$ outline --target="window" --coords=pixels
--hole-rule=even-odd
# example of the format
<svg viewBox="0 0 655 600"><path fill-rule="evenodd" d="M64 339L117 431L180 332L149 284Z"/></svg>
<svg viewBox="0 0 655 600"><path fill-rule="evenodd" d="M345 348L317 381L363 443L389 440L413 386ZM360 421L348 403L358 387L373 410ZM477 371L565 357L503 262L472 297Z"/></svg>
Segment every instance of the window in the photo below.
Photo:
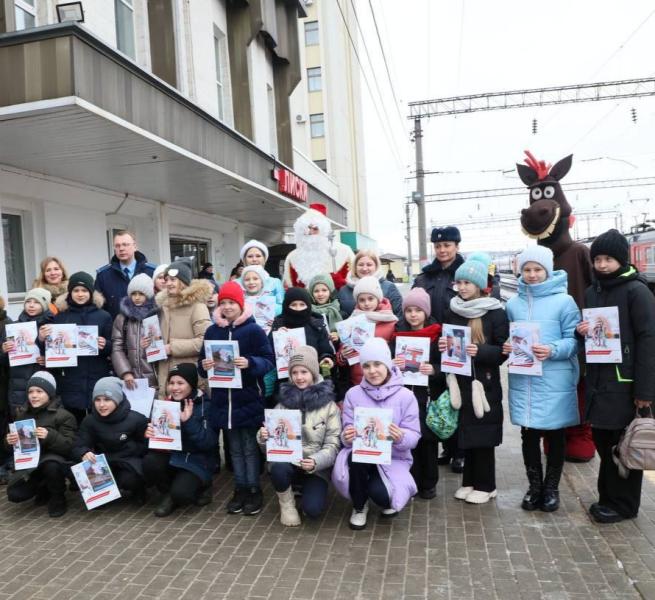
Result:
<svg viewBox="0 0 655 600"><path fill-rule="evenodd" d="M321 138L325 136L324 123L324 114L322 113L310 115L310 120L311 138Z"/></svg>
<svg viewBox="0 0 655 600"><path fill-rule="evenodd" d="M34 4L35 0L15 0L15 12L16 30L20 30L35 27L36 25L36 13Z"/></svg>
<svg viewBox="0 0 655 600"><path fill-rule="evenodd" d="M26 292L26 275L24 249L23 243L22 220L21 215L4 213L1 215L2 221L2 226L7 284L9 293L22 293Z"/></svg>
<svg viewBox="0 0 655 600"><path fill-rule="evenodd" d="M192 270L195 276L200 271L203 264L209 261L209 243L195 240L174 238L170 240L170 253L172 261L184 260L190 263Z"/></svg>
<svg viewBox="0 0 655 600"><path fill-rule="evenodd" d="M319 34L318 21L310 21L305 23L305 46L319 45Z"/></svg>
<svg viewBox="0 0 655 600"><path fill-rule="evenodd" d="M225 121L225 116L226 92L225 85L227 66L227 57L226 38L224 34L215 28L214 43L216 80L218 103L218 115L220 120Z"/></svg>
<svg viewBox="0 0 655 600"><path fill-rule="evenodd" d="M314 163L321 169L325 172L327 172L327 161L324 159L320 160L315 160Z"/></svg>
<svg viewBox="0 0 655 600"><path fill-rule="evenodd" d="M117 40L117 48L122 52L133 59L135 59L134 11L133 0L115 0L115 12Z"/></svg>
<svg viewBox="0 0 655 600"><path fill-rule="evenodd" d="M321 67L315 67L307 69L308 90L310 92L322 91L322 86Z"/></svg>

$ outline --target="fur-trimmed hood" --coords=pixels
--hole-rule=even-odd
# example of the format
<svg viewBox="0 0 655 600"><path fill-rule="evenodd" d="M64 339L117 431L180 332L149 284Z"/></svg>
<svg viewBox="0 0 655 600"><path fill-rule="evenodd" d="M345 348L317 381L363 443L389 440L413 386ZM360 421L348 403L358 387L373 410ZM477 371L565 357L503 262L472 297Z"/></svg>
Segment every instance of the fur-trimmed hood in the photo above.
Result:
<svg viewBox="0 0 655 600"><path fill-rule="evenodd" d="M279 403L286 409L296 409L304 412L318 410L336 399L333 382L330 380L324 380L305 389L301 390L288 381L280 385Z"/></svg>
<svg viewBox="0 0 655 600"><path fill-rule="evenodd" d="M62 295L62 294L66 295L68 292L68 280L64 280L60 283L55 285L46 283L37 278L33 281L32 287L40 287L50 292L53 300Z"/></svg>
<svg viewBox="0 0 655 600"><path fill-rule="evenodd" d="M68 310L71 307L68 302L68 293L61 295L55 299L55 305L58 311L61 312ZM93 304L99 309L102 309L105 303L105 298L103 294L98 291L94 291L92 297ZM79 306L74 308L80 308Z"/></svg>
<svg viewBox="0 0 655 600"><path fill-rule="evenodd" d="M183 288L178 296L169 296L168 291L164 289L156 295L155 299L158 306L171 309L198 303L206 304L209 299L214 293L214 289L209 280L203 279L192 279L190 285Z"/></svg>
<svg viewBox="0 0 655 600"><path fill-rule="evenodd" d="M154 299L150 299L140 306L136 306L129 297L122 298L120 304L120 312L124 317L138 321L142 321L146 318L154 315L159 312L159 307L155 304Z"/></svg>

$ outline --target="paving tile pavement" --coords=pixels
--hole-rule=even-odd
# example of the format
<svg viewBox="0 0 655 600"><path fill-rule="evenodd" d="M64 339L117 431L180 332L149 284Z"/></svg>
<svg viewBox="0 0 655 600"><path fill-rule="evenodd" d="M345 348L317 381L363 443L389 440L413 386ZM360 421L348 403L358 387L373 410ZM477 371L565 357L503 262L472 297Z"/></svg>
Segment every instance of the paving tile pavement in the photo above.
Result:
<svg viewBox="0 0 655 600"><path fill-rule="evenodd" d="M326 600L347 597L353 600L404 599L616 599L655 598L655 474L646 474L641 513L637 519L614 525L596 526L584 510L594 499L596 461L583 465L567 464L561 488L562 506L558 513L523 512L519 505L526 486L518 430L506 422L504 443L497 451L498 498L487 505L473 506L452 499L460 478L442 467L437 498L428 502L417 499L395 519L383 520L373 510L367 529L358 533L348 529L348 503L332 494L327 514L317 522L305 522L300 528L284 528L279 524L277 505L271 485L265 480L266 506L257 517L228 516L223 509L231 491L231 480L227 473L216 478L214 503L203 509L192 507L160 520L150 515L154 504L138 509L120 501L100 510L87 512L71 492L69 513L61 519L49 519L42 508L9 505L3 493L0 502L0 539L4 541L0 559L0 600L36 599L51 600L172 599L277 599L282 598Z"/></svg>

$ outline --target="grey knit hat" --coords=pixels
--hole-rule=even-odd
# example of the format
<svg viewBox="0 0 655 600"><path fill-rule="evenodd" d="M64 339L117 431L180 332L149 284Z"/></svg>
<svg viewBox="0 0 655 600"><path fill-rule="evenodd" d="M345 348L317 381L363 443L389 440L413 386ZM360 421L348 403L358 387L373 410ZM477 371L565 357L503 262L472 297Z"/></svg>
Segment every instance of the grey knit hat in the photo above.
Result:
<svg viewBox="0 0 655 600"><path fill-rule="evenodd" d="M51 292L43 288L36 287L30 290L26 293L25 298L25 302L29 299L35 300L37 302L42 306L44 312L47 310L52 299Z"/></svg>
<svg viewBox="0 0 655 600"><path fill-rule="evenodd" d="M295 351L288 363L288 371L290 376L293 367L298 366L304 367L311 372L314 383L318 383L320 380L320 375L318 357L316 349L310 346L300 346Z"/></svg>
<svg viewBox="0 0 655 600"><path fill-rule="evenodd" d="M132 278L128 285L127 292L130 295L135 292L139 292L145 295L150 300L154 295L154 286L153 279L145 273L140 273Z"/></svg>
<svg viewBox="0 0 655 600"><path fill-rule="evenodd" d="M51 400L56 394L56 381L53 375L46 371L37 371L28 380L26 388L29 392L30 387L38 387L47 393Z"/></svg>
<svg viewBox="0 0 655 600"><path fill-rule="evenodd" d="M188 264L184 262L178 261L170 264L166 270L165 275L175 277L181 281L188 286L191 282L192 277L192 273L191 269Z"/></svg>
<svg viewBox="0 0 655 600"><path fill-rule="evenodd" d="M104 396L114 402L118 406L124 399L122 383L120 379L116 377L104 377L97 381L93 389L93 400L99 396Z"/></svg>

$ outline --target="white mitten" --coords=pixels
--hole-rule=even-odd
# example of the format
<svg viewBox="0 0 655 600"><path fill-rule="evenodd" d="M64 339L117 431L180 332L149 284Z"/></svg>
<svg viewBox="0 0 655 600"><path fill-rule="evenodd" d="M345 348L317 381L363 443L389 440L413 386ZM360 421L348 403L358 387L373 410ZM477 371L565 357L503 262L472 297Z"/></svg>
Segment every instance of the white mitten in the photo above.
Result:
<svg viewBox="0 0 655 600"><path fill-rule="evenodd" d="M486 412L490 412L490 406L487 400L482 382L474 379L472 382L472 403L475 416L479 419L483 417Z"/></svg>
<svg viewBox="0 0 655 600"><path fill-rule="evenodd" d="M461 394L457 380L456 375L452 373L448 373L446 379L449 391L450 396L450 400L452 407L456 410L460 410L462 402Z"/></svg>

